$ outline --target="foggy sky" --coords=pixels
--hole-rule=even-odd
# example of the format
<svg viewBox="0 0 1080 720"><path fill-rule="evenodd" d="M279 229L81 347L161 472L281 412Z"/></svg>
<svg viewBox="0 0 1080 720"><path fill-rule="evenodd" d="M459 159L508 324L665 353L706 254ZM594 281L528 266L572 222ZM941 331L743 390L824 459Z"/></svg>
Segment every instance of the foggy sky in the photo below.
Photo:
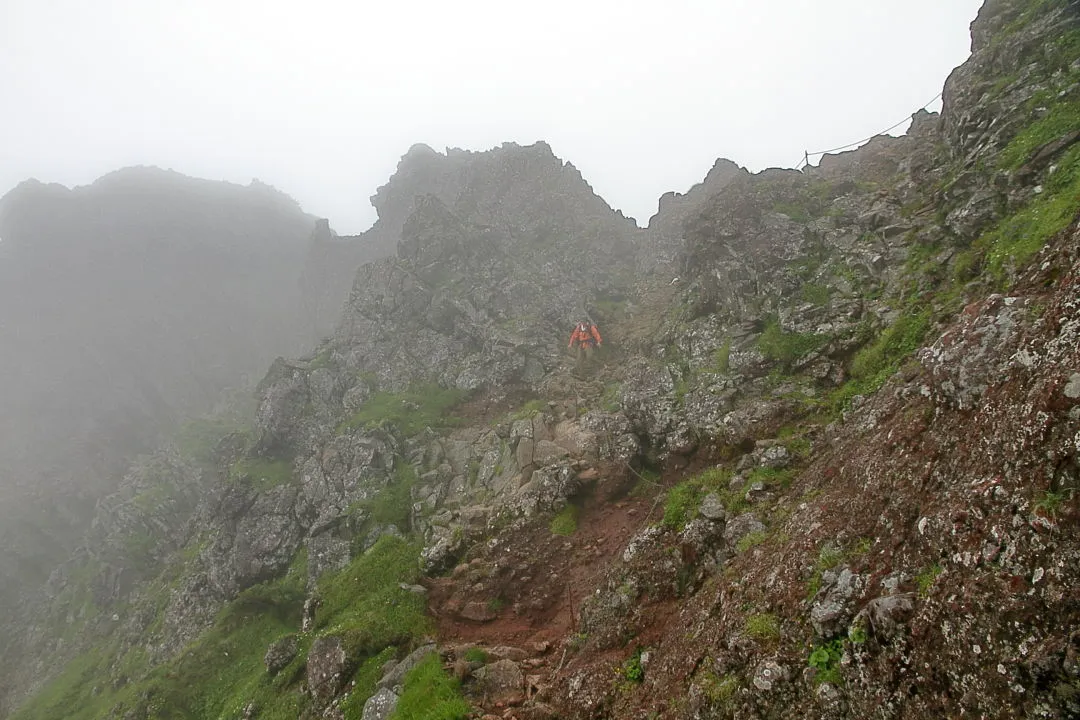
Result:
<svg viewBox="0 0 1080 720"><path fill-rule="evenodd" d="M287 192L342 233L362 232L375 218L367 198L391 175L400 156L414 143L482 150L510 140L526 144L542 139L577 167L605 200L645 225L663 191L689 189L721 155L753 169L794 165L805 150L820 150L863 138L907 116L939 92L948 72L968 56L968 27L982 0L552 0L528 5L507 0L412 2L236 0L0 0L0 195L27 177L74 186L126 165L151 164L202 177L245 183L256 177Z"/></svg>

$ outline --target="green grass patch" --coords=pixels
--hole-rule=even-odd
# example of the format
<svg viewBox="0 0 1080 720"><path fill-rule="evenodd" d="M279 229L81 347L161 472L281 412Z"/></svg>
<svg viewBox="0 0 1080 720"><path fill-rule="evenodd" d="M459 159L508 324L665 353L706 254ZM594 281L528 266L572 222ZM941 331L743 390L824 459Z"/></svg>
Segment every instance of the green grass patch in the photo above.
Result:
<svg viewBox="0 0 1080 720"><path fill-rule="evenodd" d="M714 370L721 374L725 374L729 372L730 366L730 356L732 344L730 338L726 338L724 344L714 352Z"/></svg>
<svg viewBox="0 0 1080 720"><path fill-rule="evenodd" d="M261 491L266 491L279 486L291 483L293 479L292 465L291 461L270 459L261 457L246 457L235 462L229 471L228 477L231 482L247 484Z"/></svg>
<svg viewBox="0 0 1080 720"><path fill-rule="evenodd" d="M807 583L807 602L812 601L821 588L823 575L825 571L832 569L843 563L864 555L872 548L873 542L870 538L859 538L845 550L831 542L827 542L821 546L811 572L811 576Z"/></svg>
<svg viewBox="0 0 1080 720"><path fill-rule="evenodd" d="M220 417L194 419L184 423L176 433L176 445L182 457L199 464L210 464L214 458L214 452L220 442L227 436L236 432L241 432L246 429L235 419Z"/></svg>
<svg viewBox="0 0 1080 720"><path fill-rule="evenodd" d="M395 458L396 466L391 481L372 498L356 503L356 508L365 511L368 515L369 521L381 525L393 525L403 532L407 532L410 528L412 504L412 491L418 480L415 468L402 458Z"/></svg>
<svg viewBox="0 0 1080 720"><path fill-rule="evenodd" d="M1034 152L1044 145L1080 128L1080 102L1070 101L1051 103L1047 113L1040 118L1034 120L1013 138L998 156L997 161L999 167L1006 170L1016 169L1028 160Z"/></svg>
<svg viewBox="0 0 1080 720"><path fill-rule="evenodd" d="M464 655L464 659L468 662L476 662L486 664L489 662L489 654L481 648L477 647L473 647L468 649Z"/></svg>
<svg viewBox="0 0 1080 720"><path fill-rule="evenodd" d="M829 341L828 336L810 333L788 332L782 329L778 319L772 318L766 324L765 328L758 339L758 347L767 358L788 365L809 353L821 347Z"/></svg>
<svg viewBox="0 0 1080 720"><path fill-rule="evenodd" d="M302 610L306 572L300 562L284 577L246 590L220 613L213 626L169 664L147 671L142 647L122 653L118 639L103 642L68 665L60 675L13 716L19 720L42 720L62 717L74 720L93 720L104 717L122 716L126 713L163 720L239 716L245 704L252 700L265 707L273 704L280 713L264 716L273 718L298 717L307 701L299 693L288 692L267 674L262 660L270 643L298 627Z"/></svg>
<svg viewBox="0 0 1080 720"><path fill-rule="evenodd" d="M431 653L406 675L402 695L390 720L465 720L471 712L471 708L462 695L459 682L447 674L441 664L437 653Z"/></svg>
<svg viewBox="0 0 1080 720"><path fill-rule="evenodd" d="M661 525L669 530L681 531L698 510L704 497L711 492L721 493L726 491L726 485L731 477L730 471L722 468L713 468L681 482L670 489L665 499L664 512Z"/></svg>
<svg viewBox="0 0 1080 720"><path fill-rule="evenodd" d="M616 382L610 382L605 385L600 404L601 409L610 413L617 412L621 407L621 384Z"/></svg>
<svg viewBox="0 0 1080 720"><path fill-rule="evenodd" d="M347 649L352 655L361 656L373 655L392 645L399 645L431 631L431 624L425 613L426 603L421 596L401 589L399 584L414 584L419 577L418 548L416 544L394 536L382 536L369 551L357 557L343 570L323 578L318 587L321 604L315 629L327 633L344 634Z"/></svg>
<svg viewBox="0 0 1080 720"><path fill-rule="evenodd" d="M931 310L927 307L902 316L885 330L872 342L857 352L852 362L850 371L851 379L832 393L827 401L833 412L840 412L855 395L868 395L878 390L893 375L899 370L904 360L922 345L931 325Z"/></svg>
<svg viewBox="0 0 1080 720"><path fill-rule="evenodd" d="M402 393L378 392L360 407L356 413L338 426L339 432L362 429L369 429L391 425L407 436L415 435L430 427L436 429L451 427L458 423L459 419L449 414L451 409L462 401L467 394L460 390L443 388L433 382L415 386Z"/></svg>
<svg viewBox="0 0 1080 720"><path fill-rule="evenodd" d="M1058 164L1056 171L1048 177L1041 194L1034 196L1024 208L1000 221L996 226L981 236L972 246L984 254L986 268L999 284L1003 283L1008 273L1021 269L1051 238L1070 224L1080 211L1080 144L1069 150Z"/></svg>
<svg viewBox="0 0 1080 720"><path fill-rule="evenodd" d="M395 657L397 648L390 646L377 654L369 657L363 661L355 673L352 680L353 686L347 698L342 702L341 707L346 718L361 718L366 701L376 692L379 679L383 676L383 666Z"/></svg>
<svg viewBox="0 0 1080 720"><path fill-rule="evenodd" d="M797 471L790 469L778 469L772 468L760 467L752 470L748 476L748 485L760 482L768 488L778 488L785 491L789 486Z"/></svg>
<svg viewBox="0 0 1080 720"><path fill-rule="evenodd" d="M823 306L828 305L831 295L830 289L825 285L814 283L805 283L800 289L800 297L806 302L819 306Z"/></svg>
<svg viewBox="0 0 1080 720"><path fill-rule="evenodd" d="M328 348L321 351L309 362L308 366L310 370L325 368L331 365L332 351Z"/></svg>
<svg viewBox="0 0 1080 720"><path fill-rule="evenodd" d="M748 616L745 622L745 630L748 635L756 639L769 641L779 639L780 635L780 624L778 618L774 615L770 613L759 613Z"/></svg>
<svg viewBox="0 0 1080 720"><path fill-rule="evenodd" d="M759 530L747 534L741 538L736 544L736 548L737 552L742 553L762 544L768 539L769 535L767 531L763 530Z"/></svg>
<svg viewBox="0 0 1080 720"><path fill-rule="evenodd" d="M569 503L553 518L550 524L550 530L554 535L565 536L571 536L577 529L580 510L576 504Z"/></svg>

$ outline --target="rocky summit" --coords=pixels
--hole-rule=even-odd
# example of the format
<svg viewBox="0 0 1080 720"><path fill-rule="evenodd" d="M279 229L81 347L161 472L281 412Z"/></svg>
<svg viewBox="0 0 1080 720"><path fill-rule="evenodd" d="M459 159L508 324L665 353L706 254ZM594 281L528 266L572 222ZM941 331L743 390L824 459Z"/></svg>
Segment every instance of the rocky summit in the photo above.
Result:
<svg viewBox="0 0 1080 720"><path fill-rule="evenodd" d="M1080 6L1063 0L987 0L972 25L972 55L945 81L942 113L918 112L904 137L882 137L804 169L751 173L724 159L686 194L666 194L646 229L614 211L545 143L471 152L414 146L372 199L380 220L362 237L340 238L319 222L309 248L302 301L326 337L304 355L275 360L255 392L254 408L234 405L196 422L132 465L98 501L80 549L55 569L5 632L0 714L16 719L581 718L1080 718L1080 31ZM605 342L590 361L576 361L565 348L571 328L585 317L599 325Z"/></svg>

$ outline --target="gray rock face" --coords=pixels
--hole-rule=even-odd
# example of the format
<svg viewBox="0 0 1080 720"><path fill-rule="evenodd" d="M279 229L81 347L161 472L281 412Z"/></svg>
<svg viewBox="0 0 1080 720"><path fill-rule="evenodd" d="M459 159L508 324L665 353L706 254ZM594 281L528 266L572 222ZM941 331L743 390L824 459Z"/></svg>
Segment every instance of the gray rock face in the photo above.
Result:
<svg viewBox="0 0 1080 720"><path fill-rule="evenodd" d="M388 688L382 687L372 697L367 700L364 706L361 720L388 720L393 715L400 697Z"/></svg>
<svg viewBox="0 0 1080 720"><path fill-rule="evenodd" d="M299 646L298 637L294 634L289 634L272 643L268 648L264 658L264 663L269 674L274 675L287 666L296 656Z"/></svg>
<svg viewBox="0 0 1080 720"><path fill-rule="evenodd" d="M959 327L943 336L931 346L923 349L918 357L934 378L933 393L938 399L960 409L971 409L980 399L988 386L999 378L1008 367L1003 363L1010 355L1000 351L1016 342L1016 331L1026 311L1026 300L993 295L983 302L979 311L967 314Z"/></svg>

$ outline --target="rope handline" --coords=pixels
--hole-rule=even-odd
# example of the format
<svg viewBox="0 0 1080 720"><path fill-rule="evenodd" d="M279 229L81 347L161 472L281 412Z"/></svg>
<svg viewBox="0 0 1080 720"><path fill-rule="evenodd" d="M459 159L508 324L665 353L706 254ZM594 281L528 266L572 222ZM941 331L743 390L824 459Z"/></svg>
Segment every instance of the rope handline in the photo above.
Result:
<svg viewBox="0 0 1080 720"><path fill-rule="evenodd" d="M827 150L811 152L806 150L803 157L795 164L794 169L799 170L805 165L809 165L809 160L811 157L818 156L843 150L861 145L876 137L883 135L911 120L911 115L901 120L888 128L863 139ZM942 96L942 92L939 92L930 100L923 105L919 110L924 110Z"/></svg>

